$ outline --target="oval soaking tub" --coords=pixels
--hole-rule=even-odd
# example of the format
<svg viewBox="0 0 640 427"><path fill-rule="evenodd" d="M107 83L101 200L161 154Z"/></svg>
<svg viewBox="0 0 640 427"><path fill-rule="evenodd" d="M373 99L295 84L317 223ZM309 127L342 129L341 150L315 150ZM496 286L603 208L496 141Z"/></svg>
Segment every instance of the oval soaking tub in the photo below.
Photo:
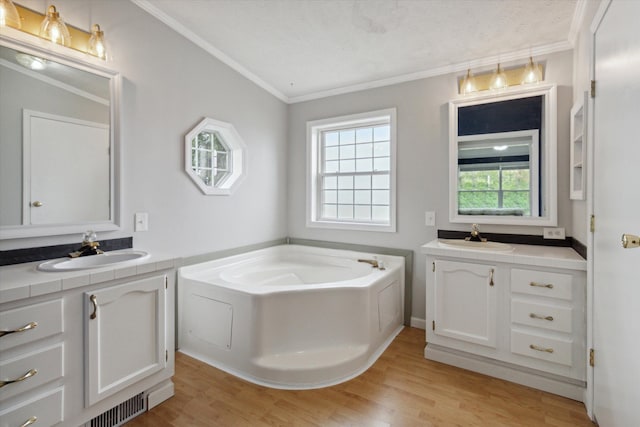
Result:
<svg viewBox="0 0 640 427"><path fill-rule="evenodd" d="M179 351L251 382L270 387L286 389L311 389L337 384L359 375L372 365L403 327L404 273L404 258L296 245L283 245L180 268L178 274L179 303L178 308ZM358 260L378 260L385 269L379 269Z"/></svg>

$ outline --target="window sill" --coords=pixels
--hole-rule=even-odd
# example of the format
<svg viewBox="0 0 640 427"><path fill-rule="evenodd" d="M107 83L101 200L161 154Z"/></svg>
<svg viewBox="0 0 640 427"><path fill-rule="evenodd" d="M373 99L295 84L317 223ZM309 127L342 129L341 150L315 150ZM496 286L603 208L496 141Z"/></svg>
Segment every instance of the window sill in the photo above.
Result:
<svg viewBox="0 0 640 427"><path fill-rule="evenodd" d="M307 221L306 226L310 228L334 229L339 230L362 231L387 232L396 232L396 228L395 224L375 224L369 223L347 222L321 221Z"/></svg>

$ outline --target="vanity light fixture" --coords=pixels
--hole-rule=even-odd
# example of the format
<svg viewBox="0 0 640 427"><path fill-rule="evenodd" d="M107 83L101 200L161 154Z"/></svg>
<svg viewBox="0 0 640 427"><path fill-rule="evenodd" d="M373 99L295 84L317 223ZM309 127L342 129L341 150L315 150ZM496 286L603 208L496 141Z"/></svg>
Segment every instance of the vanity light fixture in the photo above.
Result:
<svg viewBox="0 0 640 427"><path fill-rule="evenodd" d="M88 43L88 53L89 53L101 59L106 60L106 47L104 39L104 31L101 30L99 24L93 24L92 29L92 33Z"/></svg>
<svg viewBox="0 0 640 427"><path fill-rule="evenodd" d="M20 16L15 6L11 0L0 0L0 27L6 26L15 28L20 29L22 25Z"/></svg>
<svg viewBox="0 0 640 427"><path fill-rule="evenodd" d="M47 13L41 24L39 33L40 37L44 38L58 44L70 47L71 37L68 29L61 17L55 6L51 5L48 9Z"/></svg>
<svg viewBox="0 0 640 427"><path fill-rule="evenodd" d="M522 77L521 84L528 84L537 83L542 80L542 75L540 67L534 63L532 58L530 56L529 61L525 67Z"/></svg>
<svg viewBox="0 0 640 427"><path fill-rule="evenodd" d="M25 33L45 39L57 44L106 60L108 55L104 34L99 25L94 24L90 32L65 24L55 6L49 5L46 14L41 13L12 2L12 0L0 0L0 26L11 26Z"/></svg>
<svg viewBox="0 0 640 427"><path fill-rule="evenodd" d="M508 84L506 75L502 69L500 63L498 63L497 67L492 76L490 81L489 88L493 90L498 90L507 88Z"/></svg>
<svg viewBox="0 0 640 427"><path fill-rule="evenodd" d="M475 92L478 90L476 85L476 81L475 78L471 72L470 68L469 68L466 75L463 80L460 87L460 92L465 95L468 94Z"/></svg>

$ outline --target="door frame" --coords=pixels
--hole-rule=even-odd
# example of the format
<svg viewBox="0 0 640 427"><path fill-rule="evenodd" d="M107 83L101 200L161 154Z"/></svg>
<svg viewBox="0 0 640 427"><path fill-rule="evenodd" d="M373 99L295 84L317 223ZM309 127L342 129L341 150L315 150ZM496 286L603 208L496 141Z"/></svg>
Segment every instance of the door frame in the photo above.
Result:
<svg viewBox="0 0 640 427"><path fill-rule="evenodd" d="M594 155L596 142L594 136L595 99L592 95L588 97L587 149L587 181L586 196L587 216L586 221L587 231L587 246L588 250L587 267L586 310L587 334L586 341L587 361L589 361L589 351L594 348L593 324L594 314L594 234L591 230L591 219L595 211L594 189L595 179L595 162ZM590 81L595 81L596 54L595 50L596 36L597 31L610 5L613 0L602 0L594 16L590 28L590 52L589 75ZM587 385L584 395L584 403L589 417L595 421L594 412L594 367L587 363L586 381Z"/></svg>

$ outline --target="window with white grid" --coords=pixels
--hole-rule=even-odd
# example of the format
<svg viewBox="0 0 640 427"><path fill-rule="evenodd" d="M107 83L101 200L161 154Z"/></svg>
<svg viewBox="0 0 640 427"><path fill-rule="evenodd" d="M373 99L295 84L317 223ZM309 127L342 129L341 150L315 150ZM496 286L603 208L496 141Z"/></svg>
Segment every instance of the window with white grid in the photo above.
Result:
<svg viewBox="0 0 640 427"><path fill-rule="evenodd" d="M308 123L308 132L310 160L308 226L321 227L390 231L395 231L395 109L386 110L322 120Z"/></svg>

